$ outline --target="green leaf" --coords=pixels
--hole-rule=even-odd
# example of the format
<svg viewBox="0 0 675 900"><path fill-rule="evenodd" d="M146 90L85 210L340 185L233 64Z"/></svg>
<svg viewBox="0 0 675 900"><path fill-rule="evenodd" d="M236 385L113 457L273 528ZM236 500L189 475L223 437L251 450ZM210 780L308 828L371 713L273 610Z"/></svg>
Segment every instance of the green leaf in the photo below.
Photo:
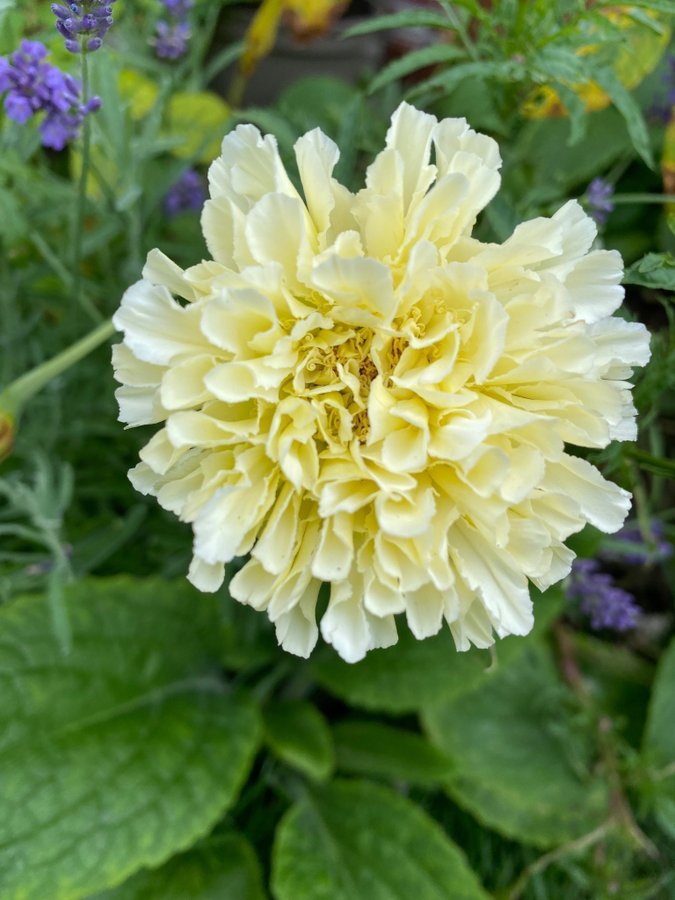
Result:
<svg viewBox="0 0 675 900"><path fill-rule="evenodd" d="M6 809L0 821L0 897L30 899L70 900L117 884L142 866L156 866L206 833L233 802L258 744L258 721L250 702L227 693L219 675L219 612L216 598L199 594L184 582L113 578L83 580L65 589L64 598L72 635L72 651L64 656L52 631L48 604L42 596L23 597L0 611L0 669L6 677L0 683L0 701L7 725L0 737L0 790Z"/></svg>
<svg viewBox="0 0 675 900"><path fill-rule="evenodd" d="M638 104L616 76L610 69L603 67L594 67L592 71L593 77L610 98L614 105L623 117L635 149L647 165L652 168L654 164L653 155L649 135L645 121Z"/></svg>
<svg viewBox="0 0 675 900"><path fill-rule="evenodd" d="M405 629L401 628L400 639L394 647L371 651L361 662L349 664L328 648L311 662L314 675L321 685L348 703L370 710L379 710L391 713L411 712L438 696L463 692L470 689L482 679L491 661L489 653L475 649L462 653L457 651L449 631L445 629L435 636L422 641L417 640Z"/></svg>
<svg viewBox="0 0 675 900"><path fill-rule="evenodd" d="M431 96L430 92L440 89L445 93L449 92L466 79L483 78L493 78L499 81L516 81L522 78L523 73L516 63L506 60L480 60L476 61L463 62L434 75L410 90L407 95L408 99Z"/></svg>
<svg viewBox="0 0 675 900"><path fill-rule="evenodd" d="M389 64L376 75L369 86L368 93L373 93L389 83L426 67L440 63L453 61L463 57L464 53L460 48L445 44L434 44L411 52Z"/></svg>
<svg viewBox="0 0 675 900"><path fill-rule="evenodd" d="M260 865L251 844L239 835L232 833L210 837L201 844L189 851L175 856L159 869L139 872L117 888L89 898L89 900L189 900L264 900Z"/></svg>
<svg viewBox="0 0 675 900"><path fill-rule="evenodd" d="M580 749L566 705L569 701L567 691L557 678L553 664L543 648L530 645L527 652L473 690L443 701L424 710L423 722L433 742L449 758L454 771L446 783L448 793L483 823L509 837L542 847L554 846L578 837L598 825L607 813L606 786L585 771L584 747Z"/></svg>
<svg viewBox="0 0 675 900"><path fill-rule="evenodd" d="M419 734L372 721L349 721L337 724L333 731L336 751L337 765L340 770L350 773L380 777L392 780L424 785L436 784L449 775L450 765L446 757Z"/></svg>
<svg viewBox="0 0 675 900"><path fill-rule="evenodd" d="M675 257L669 253L649 253L633 264L625 271L624 284L635 284L655 289L675 291Z"/></svg>
<svg viewBox="0 0 675 900"><path fill-rule="evenodd" d="M346 663L329 647L315 655L310 663L314 677L325 688L348 703L365 709L397 714L417 711L421 707L442 698L456 696L471 690L489 678L488 670L506 665L526 648L529 638L511 636L497 642L494 648L494 659L490 651L474 649L458 653L448 628L433 637L419 641L405 628L401 628L398 643L393 647L371 651L363 660L355 664ZM534 591L535 631L544 631L558 613L563 600L562 592L554 587L544 594Z"/></svg>
<svg viewBox="0 0 675 900"><path fill-rule="evenodd" d="M651 799L656 817L666 832L675 838L675 639L673 639L661 660L654 683L649 709L642 750L643 762L654 775L653 793Z"/></svg>
<svg viewBox="0 0 675 900"><path fill-rule="evenodd" d="M446 15L429 10L405 11L371 18L347 29L343 35L344 39L388 29L411 28L430 28L453 29L452 23Z"/></svg>
<svg viewBox="0 0 675 900"><path fill-rule="evenodd" d="M367 782L338 781L315 790L293 806L283 819L277 831L273 855L272 886L276 900L386 900L414 898L420 900L487 900L487 896L459 850L436 823L412 802L389 789Z"/></svg>
<svg viewBox="0 0 675 900"><path fill-rule="evenodd" d="M334 749L330 730L323 716L312 704L298 701L277 702L273 702L264 712L265 738L270 749L281 759L315 780L325 780L332 772L334 765Z"/></svg>

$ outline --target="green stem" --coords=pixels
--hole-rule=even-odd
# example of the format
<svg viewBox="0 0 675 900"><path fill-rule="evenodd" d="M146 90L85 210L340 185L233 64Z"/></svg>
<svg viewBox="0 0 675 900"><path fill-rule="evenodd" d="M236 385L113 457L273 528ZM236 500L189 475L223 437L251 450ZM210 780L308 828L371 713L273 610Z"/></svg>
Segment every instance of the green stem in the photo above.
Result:
<svg viewBox="0 0 675 900"><path fill-rule="evenodd" d="M619 193L613 195L610 199L612 203L622 204L643 203L654 204L675 203L675 195L671 194L645 193L627 193L625 194Z"/></svg>
<svg viewBox="0 0 675 900"><path fill-rule="evenodd" d="M25 404L50 381L79 361L110 338L116 332L111 320L107 320L84 337L54 357L46 361L18 378L0 393L0 411L15 420L19 417Z"/></svg>
<svg viewBox="0 0 675 900"><path fill-rule="evenodd" d="M83 122L81 168L78 189L73 241L72 284L73 298L94 321L100 320L101 316L91 303L85 301L82 292L82 283L81 268L84 221L86 209L86 195L89 172L91 151L91 129L90 116L86 115ZM82 102L85 106L89 99L89 77L88 54L84 48L84 38L81 53Z"/></svg>

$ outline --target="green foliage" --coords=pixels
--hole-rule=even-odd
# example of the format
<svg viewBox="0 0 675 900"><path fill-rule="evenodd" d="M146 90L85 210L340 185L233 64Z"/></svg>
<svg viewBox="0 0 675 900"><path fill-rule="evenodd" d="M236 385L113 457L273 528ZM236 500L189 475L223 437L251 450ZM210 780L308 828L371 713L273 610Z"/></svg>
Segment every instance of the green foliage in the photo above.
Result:
<svg viewBox="0 0 675 900"><path fill-rule="evenodd" d="M118 887L97 895L88 900L189 900L265 900L260 865L250 844L238 834L217 834L198 844L189 851L175 856L159 869L141 871Z"/></svg>
<svg viewBox="0 0 675 900"><path fill-rule="evenodd" d="M646 287L675 292L675 257L670 253L649 253L626 270L624 283L640 285Z"/></svg>
<svg viewBox="0 0 675 900"><path fill-rule="evenodd" d="M334 730L337 766L342 772L378 777L397 782L425 785L435 785L449 776L450 764L446 757L419 734L375 721L346 721L337 724Z"/></svg>
<svg viewBox="0 0 675 900"><path fill-rule="evenodd" d="M675 839L675 639L664 655L655 681L642 750L645 762L651 772L653 793L651 798L655 814L664 830Z"/></svg>
<svg viewBox="0 0 675 900"><path fill-rule="evenodd" d="M645 609L637 628L625 635L586 634L587 620L560 588L534 594L536 633L498 641L493 651L457 652L448 630L417 642L401 621L399 643L351 666L320 646L309 663L281 654L268 618L228 597L200 595L186 584L190 529L131 488L125 475L149 435L123 430L117 422L108 347L103 347L54 380L28 405L0 477L0 891L1 900L258 900L484 898L539 900L658 899L672 894L675 851L675 649L672 642L674 567L651 542L644 565L624 561L634 543L587 528L568 543L582 558L614 554L608 569ZM91 168L86 182L78 295L73 271L82 141L60 154L42 150L35 119L20 127L0 111L0 388L62 351L115 310L126 287L139 278L146 252L157 245L184 267L206 257L197 210L167 217L165 195L187 166L203 176L224 132L246 121L274 134L293 177L293 145L301 133L320 126L341 148L335 177L356 192L386 131L389 115L403 95L438 116L465 116L472 127L496 136L504 160L502 189L476 224L480 240L505 240L522 219L551 214L573 196L592 209L587 185L600 175L616 188L616 207L600 230L597 247L619 248L626 259L627 318L645 322L653 333L651 364L636 380L640 441L612 446L596 456L634 496L634 517L647 534L657 518L667 541L675 539L674 467L668 445L675 426L675 250L663 128L652 116L668 74L664 64L639 84L663 51L675 18L673 0L636 0L626 12L634 31L604 15L617 4L554 0L440 0L438 6L369 17L346 33L386 40L391 29L424 28L412 36L426 41L351 84L314 69L282 90L274 104L232 106L214 93L213 79L240 56L242 43L225 41L228 2L196 1L188 53L176 62L155 58L151 43L162 6L154 0L117 0L111 41L89 59L92 87L103 103L91 120ZM45 41L58 64L77 78L79 59L63 50L49 5L0 0L0 54L11 54L23 37ZM660 155L666 181L644 163ZM363 781L330 780L335 772ZM395 32L399 47L411 34Z"/></svg>
<svg viewBox="0 0 675 900"><path fill-rule="evenodd" d="M428 706L423 713L424 723L432 741L450 760L452 773L445 783L449 793L480 820L505 835L537 846L548 847L574 839L600 824L607 813L607 790L605 785L592 775L587 749L576 739L573 721L565 710L569 699L556 677L552 662L543 648L530 644L528 650L516 661L470 691Z"/></svg>
<svg viewBox="0 0 675 900"><path fill-rule="evenodd" d="M433 821L410 801L390 790L367 782L340 781L315 789L292 807L280 824L274 849L272 885L276 900L387 900L393 897L415 897L421 900L482 900L487 896L467 866L459 850Z"/></svg>
<svg viewBox="0 0 675 900"><path fill-rule="evenodd" d="M5 897L50 897L67 900L116 883L143 865L157 865L204 834L232 803L249 767L258 739L258 720L249 702L226 691L218 676L218 608L213 598L195 604L193 592L182 583L120 578L82 581L66 590L66 607L72 635L72 649L65 656L53 634L48 606L41 595L19 598L1 611L1 667L13 675L3 683L1 703L7 723L0 746L1 794L6 805L0 826L0 893Z"/></svg>
<svg viewBox="0 0 675 900"><path fill-rule="evenodd" d="M280 702L276 701L265 710L264 720L266 741L271 750L281 759L313 779L324 780L331 774L334 764L334 751L330 731L325 719L315 707L308 703L293 701Z"/></svg>

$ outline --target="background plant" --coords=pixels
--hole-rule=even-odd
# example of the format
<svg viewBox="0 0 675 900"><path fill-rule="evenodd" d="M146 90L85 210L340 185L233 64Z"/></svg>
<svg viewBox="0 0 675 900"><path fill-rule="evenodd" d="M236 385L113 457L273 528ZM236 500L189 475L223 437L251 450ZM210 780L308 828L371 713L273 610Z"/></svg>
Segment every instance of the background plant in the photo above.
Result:
<svg viewBox="0 0 675 900"><path fill-rule="evenodd" d="M187 529L132 490L125 477L147 435L123 431L117 421L108 351L105 345L63 369L22 405L14 450L0 469L0 699L4 715L0 741L0 895L8 897L275 897L281 900L407 896L529 898L668 897L675 887L675 650L673 632L673 464L669 454L675 409L674 242L671 226L672 70L667 54L675 13L671 2L633 3L618 20L604 2L455 2L369 20L350 30L385 35L391 27L429 27L428 42L353 85L311 72L267 107L249 106L244 82L236 110L208 87L242 52L241 42L221 46L212 38L230 3L117 2L105 44L88 58L90 89L102 102L90 116L89 163L80 137L60 153L42 147L38 122L0 121L0 384L6 387L105 324L153 246L188 266L204 254L198 220L200 183L225 131L244 120L275 132L288 165L295 137L318 124L343 149L338 178L356 187L369 156L380 146L390 112L404 95L439 115L461 115L498 138L505 158L506 185L481 222L481 239L503 239L520 219L551 212L570 196L580 196L601 219L601 242L621 250L628 263L626 316L643 320L653 333L653 359L635 387L642 431L639 443L615 445L593 459L635 494L635 515L628 531L608 538L588 528L574 546L605 579L591 584L577 573L576 600L556 588L535 599L538 623L532 636L501 641L494 652L457 654L447 633L419 643L409 638L350 667L325 647L306 663L281 654L264 619L227 598L196 594L184 581L189 552ZM78 78L79 59L65 49L46 3L29 8L0 2L0 55L10 55L24 38L45 42L51 63ZM592 631L593 603L610 603L614 588L632 594L641 611L634 629ZM616 64L618 50L644 57L652 53L642 81L629 85ZM158 56L159 23L181 24L182 54ZM588 187L598 177L611 189L599 195Z"/></svg>

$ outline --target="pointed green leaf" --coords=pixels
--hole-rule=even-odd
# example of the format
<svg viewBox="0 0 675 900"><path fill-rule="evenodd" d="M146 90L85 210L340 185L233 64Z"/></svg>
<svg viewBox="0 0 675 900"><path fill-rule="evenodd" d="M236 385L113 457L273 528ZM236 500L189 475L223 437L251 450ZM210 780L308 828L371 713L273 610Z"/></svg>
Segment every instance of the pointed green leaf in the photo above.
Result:
<svg viewBox="0 0 675 900"><path fill-rule="evenodd" d="M250 702L228 694L219 676L219 616L217 599L196 593L187 583L116 578L83 580L66 589L64 598L72 635L72 650L64 656L52 631L48 604L41 595L22 598L0 611L0 703L7 724L0 736L0 790L4 811L0 821L0 896L9 900L73 900L118 883L142 866L156 866L206 833L233 802L257 747L259 724Z"/></svg>
<svg viewBox="0 0 675 900"><path fill-rule="evenodd" d="M264 712L265 739L272 751L282 760L315 780L323 780L331 774L334 766L334 751L330 730L323 716L312 704L298 701L273 702Z"/></svg>
<svg viewBox="0 0 675 900"><path fill-rule="evenodd" d="M603 67L593 68L593 77L610 98L614 105L624 118L627 128L635 149L649 167L654 167L653 155L649 135L645 121L639 106L631 94L611 70Z"/></svg>
<svg viewBox="0 0 675 900"><path fill-rule="evenodd" d="M654 779L652 801L656 816L663 828L675 838L675 638L661 660L654 683L642 749L643 761L652 773Z"/></svg>
<svg viewBox="0 0 675 900"><path fill-rule="evenodd" d="M97 895L88 900L265 900L260 864L251 845L238 834L226 834L212 836L191 850L173 857L159 869L141 871L118 887Z"/></svg>
<svg viewBox="0 0 675 900"><path fill-rule="evenodd" d="M449 18L444 14L430 10L409 10L370 18L351 27L345 31L343 37L348 38L383 30L405 28L429 28L452 29L452 24Z"/></svg>
<svg viewBox="0 0 675 900"><path fill-rule="evenodd" d="M345 772L378 777L415 784L437 784L451 773L448 759L422 735L373 721L353 721L340 723L333 730L338 768Z"/></svg>
<svg viewBox="0 0 675 900"><path fill-rule="evenodd" d="M575 734L567 707L569 698L567 690L558 679L553 663L543 648L530 645L527 652L470 691L442 701L424 710L424 724L433 742L449 759L453 769L445 784L450 795L483 823L509 837L542 847L553 846L578 837L600 824L607 814L607 786L590 774L591 761L582 737Z"/></svg>
<svg viewBox="0 0 675 900"><path fill-rule="evenodd" d="M391 82L424 68L444 62L454 61L464 56L464 51L457 47L446 44L434 44L408 53L389 64L376 75L369 86L368 92L373 93Z"/></svg>
<svg viewBox="0 0 675 900"><path fill-rule="evenodd" d="M412 802L391 790L366 781L338 781L317 789L292 807L278 828L273 855L272 887L276 900L398 900L487 900L487 896L459 850L437 824Z"/></svg>

